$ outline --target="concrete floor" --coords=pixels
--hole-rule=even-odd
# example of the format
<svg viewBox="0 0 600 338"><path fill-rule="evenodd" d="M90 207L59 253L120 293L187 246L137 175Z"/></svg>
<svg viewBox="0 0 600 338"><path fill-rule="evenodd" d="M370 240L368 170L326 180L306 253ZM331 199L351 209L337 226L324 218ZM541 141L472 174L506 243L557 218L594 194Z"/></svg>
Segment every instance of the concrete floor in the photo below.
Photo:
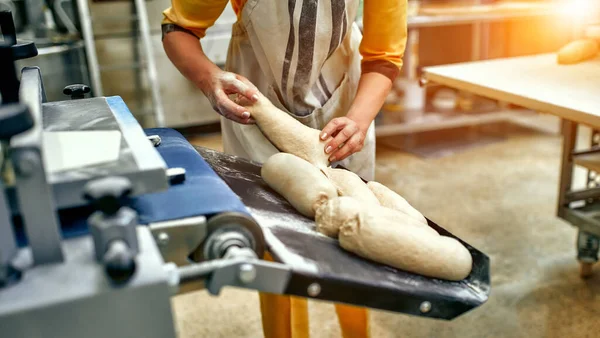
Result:
<svg viewBox="0 0 600 338"><path fill-rule="evenodd" d="M502 337L600 337L600 273L587 280L579 279L575 245L576 229L555 217L561 143L558 135L526 133L512 136L506 141L471 149L448 157L427 160L378 146L376 179L401 193L428 217L489 255L492 263L492 292L487 304L450 322L425 319L371 310L372 337L459 337L463 338ZM258 298L255 292L227 289L218 298L201 291L173 298L177 326L181 337L262 337ZM340 337L337 320L331 304L311 301L311 338ZM221 147L218 136L192 140L197 144L216 149Z"/></svg>

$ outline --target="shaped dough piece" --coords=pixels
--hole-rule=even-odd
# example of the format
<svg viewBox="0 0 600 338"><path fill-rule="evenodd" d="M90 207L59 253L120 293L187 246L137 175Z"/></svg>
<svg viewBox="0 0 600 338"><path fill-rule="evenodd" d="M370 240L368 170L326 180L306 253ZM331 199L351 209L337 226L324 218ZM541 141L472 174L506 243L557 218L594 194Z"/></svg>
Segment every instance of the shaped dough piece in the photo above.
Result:
<svg viewBox="0 0 600 338"><path fill-rule="evenodd" d="M598 54L599 50L599 46L598 42L592 39L582 39L571 42L560 49L557 54L557 62L564 65L569 64L575 64L590 59L594 57Z"/></svg>
<svg viewBox="0 0 600 338"><path fill-rule="evenodd" d="M263 95L259 93L259 99L256 103L250 104L247 102L238 102L247 108L260 130L271 143L281 151L295 155L311 163L317 167L323 169L330 165L329 155L324 152L325 144L330 140L321 141L319 130L306 126L287 113L278 108L268 99Z"/></svg>
<svg viewBox="0 0 600 338"><path fill-rule="evenodd" d="M358 200L351 197L341 196L330 200L317 209L315 219L316 230L325 235L333 238L337 238L341 225L350 222L357 221L359 212L362 208Z"/></svg>
<svg viewBox="0 0 600 338"><path fill-rule="evenodd" d="M325 203L330 199L337 198L337 192L334 186L320 170L305 160L291 154L283 153L277 153L266 160L261 169L261 175L264 181L274 190L281 195L300 213L306 216L314 219L315 212L319 206Z"/></svg>
<svg viewBox="0 0 600 338"><path fill-rule="evenodd" d="M375 181L371 181L367 183L367 187L371 190L378 200L381 205L386 207L400 211L426 225L428 224L426 218L406 200L398 194L384 185Z"/></svg>
<svg viewBox="0 0 600 338"><path fill-rule="evenodd" d="M470 274L472 267L472 257L470 253L460 242L453 238L433 235L424 228L416 227L390 226L388 220L372 214L366 214L364 209L356 219L347 221L340 227L339 240L341 247L362 257L409 272L429 277L457 281L464 279Z"/></svg>
<svg viewBox="0 0 600 338"><path fill-rule="evenodd" d="M406 229L408 231L413 228L420 228L427 232L434 237L440 235L432 228L399 211L378 205L367 205L352 197L342 196L337 198L331 199L324 204L317 210L315 218L316 230L330 237L337 238L341 226L358 221L358 216L367 221L385 224L389 227L394 228Z"/></svg>
<svg viewBox="0 0 600 338"><path fill-rule="evenodd" d="M377 198L360 177L354 173L348 170L328 167L323 171L333 183L337 189L340 196L346 196L353 197L362 204L373 205L380 205L380 204Z"/></svg>

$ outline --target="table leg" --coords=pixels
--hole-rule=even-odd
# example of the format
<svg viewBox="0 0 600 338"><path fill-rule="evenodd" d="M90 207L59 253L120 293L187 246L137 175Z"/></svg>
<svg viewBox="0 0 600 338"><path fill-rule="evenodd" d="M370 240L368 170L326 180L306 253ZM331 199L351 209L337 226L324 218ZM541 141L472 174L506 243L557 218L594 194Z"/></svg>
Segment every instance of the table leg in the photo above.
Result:
<svg viewBox="0 0 600 338"><path fill-rule="evenodd" d="M561 161L560 178L558 195L557 216L564 219L564 208L568 207L568 202L565 195L571 190L574 165L572 158L572 153L575 148L577 135L577 124L567 120L561 120L561 129L563 137L562 157Z"/></svg>

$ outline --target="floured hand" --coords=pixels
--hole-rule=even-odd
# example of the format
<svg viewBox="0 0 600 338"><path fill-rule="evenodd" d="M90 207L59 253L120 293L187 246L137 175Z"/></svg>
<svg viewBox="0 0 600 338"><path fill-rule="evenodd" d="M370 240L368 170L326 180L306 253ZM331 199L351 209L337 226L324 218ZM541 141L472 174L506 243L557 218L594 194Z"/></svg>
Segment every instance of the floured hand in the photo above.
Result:
<svg viewBox="0 0 600 338"><path fill-rule="evenodd" d="M250 113L244 106L236 102L240 96L248 103L257 101L259 92L257 88L247 79L240 75L220 70L211 76L211 80L206 84L202 90L211 103L214 110L218 113L226 118L239 123L246 124L253 124L255 122ZM230 95L237 96L233 101L230 97Z"/></svg>

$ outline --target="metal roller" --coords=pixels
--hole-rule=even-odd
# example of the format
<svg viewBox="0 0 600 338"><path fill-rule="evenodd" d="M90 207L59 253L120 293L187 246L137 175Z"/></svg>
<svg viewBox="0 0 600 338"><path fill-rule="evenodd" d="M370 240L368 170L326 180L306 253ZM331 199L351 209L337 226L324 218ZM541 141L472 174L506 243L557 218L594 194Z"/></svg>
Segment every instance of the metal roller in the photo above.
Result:
<svg viewBox="0 0 600 338"><path fill-rule="evenodd" d="M237 212L226 212L213 216L207 220L207 235L205 239L190 257L196 262L219 259L223 258L229 248L235 247L252 249L258 258L262 258L265 250L265 242L263 233L261 227L248 215Z"/></svg>

